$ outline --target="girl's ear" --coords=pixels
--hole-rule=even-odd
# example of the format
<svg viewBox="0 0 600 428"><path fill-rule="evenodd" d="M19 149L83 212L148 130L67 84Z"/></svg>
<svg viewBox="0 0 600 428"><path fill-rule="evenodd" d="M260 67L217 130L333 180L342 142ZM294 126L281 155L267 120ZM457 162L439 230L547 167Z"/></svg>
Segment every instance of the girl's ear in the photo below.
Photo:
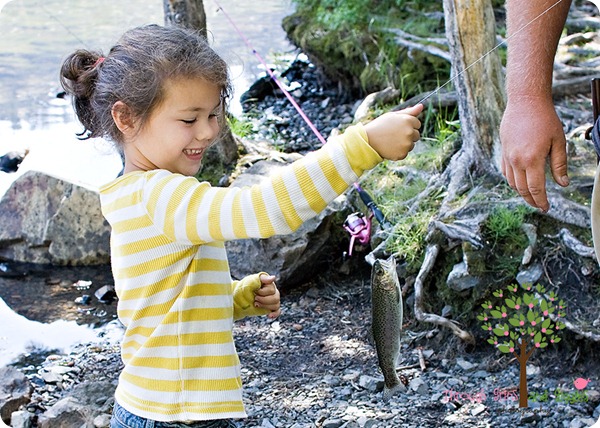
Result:
<svg viewBox="0 0 600 428"><path fill-rule="evenodd" d="M114 121L117 127L121 132L125 136L132 135L135 131L135 123L134 118L129 107L125 103L121 101L117 101L113 106L111 110L111 114Z"/></svg>

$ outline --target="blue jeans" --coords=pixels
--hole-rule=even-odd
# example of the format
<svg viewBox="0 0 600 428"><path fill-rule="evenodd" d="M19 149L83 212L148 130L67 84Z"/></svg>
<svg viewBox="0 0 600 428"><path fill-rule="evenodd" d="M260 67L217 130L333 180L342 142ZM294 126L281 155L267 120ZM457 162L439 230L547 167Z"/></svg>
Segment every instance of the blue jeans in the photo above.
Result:
<svg viewBox="0 0 600 428"><path fill-rule="evenodd" d="M233 421L224 419L218 420L199 421L187 423L179 422L165 422L150 420L133 414L122 407L115 401L110 426L110 428L237 428L237 424Z"/></svg>

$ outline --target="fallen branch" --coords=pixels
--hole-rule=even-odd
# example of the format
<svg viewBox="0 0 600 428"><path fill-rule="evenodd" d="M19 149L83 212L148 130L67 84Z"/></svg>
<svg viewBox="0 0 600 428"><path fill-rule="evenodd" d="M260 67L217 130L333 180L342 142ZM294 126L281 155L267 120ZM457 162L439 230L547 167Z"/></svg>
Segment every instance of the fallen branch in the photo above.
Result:
<svg viewBox="0 0 600 428"><path fill-rule="evenodd" d="M436 244L429 245L426 249L423 263L415 281L415 296L414 309L415 317L418 321L432 323L449 328L454 334L463 340L471 344L475 343L474 337L468 332L461 329L456 322L434 314L424 312L423 292L424 282L427 276L432 270L440 250L440 245Z"/></svg>

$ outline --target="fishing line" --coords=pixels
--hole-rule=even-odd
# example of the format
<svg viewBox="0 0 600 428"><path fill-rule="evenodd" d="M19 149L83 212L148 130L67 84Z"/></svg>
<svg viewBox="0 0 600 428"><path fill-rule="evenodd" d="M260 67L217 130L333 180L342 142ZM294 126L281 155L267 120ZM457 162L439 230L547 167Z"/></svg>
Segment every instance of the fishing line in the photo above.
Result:
<svg viewBox="0 0 600 428"><path fill-rule="evenodd" d="M311 121L291 95L285 88L262 57L244 34L238 27L229 15L217 0L213 0L218 7L217 11L221 11L226 18L246 45L259 60L271 78L277 85L299 114L313 132L321 142L321 143L326 144L326 140Z"/></svg>
<svg viewBox="0 0 600 428"><path fill-rule="evenodd" d="M65 30L73 37L78 41L84 46L86 46L86 43L73 32L60 20L46 8L43 4L44 3L37 3L37 5L43 9L48 16L59 24Z"/></svg>
<svg viewBox="0 0 600 428"><path fill-rule="evenodd" d="M451 78L443 84L427 95L416 104L422 103L437 93L449 84L461 76L474 66L481 62L488 56L494 52L499 48L507 43L508 41L516 36L526 29L535 22L563 1L564 0L559 0L542 12L536 17L519 29L513 34L506 39L499 43L463 70Z"/></svg>

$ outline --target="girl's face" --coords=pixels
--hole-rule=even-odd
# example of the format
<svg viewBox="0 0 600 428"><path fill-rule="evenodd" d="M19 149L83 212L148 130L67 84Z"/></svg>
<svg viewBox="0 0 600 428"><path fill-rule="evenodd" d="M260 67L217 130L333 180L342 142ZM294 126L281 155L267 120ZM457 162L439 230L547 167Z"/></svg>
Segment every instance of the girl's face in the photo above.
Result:
<svg viewBox="0 0 600 428"><path fill-rule="evenodd" d="M165 96L163 101L154 111L141 129L134 125L123 147L125 156L125 172L140 170L146 171L156 169L162 169L192 177L199 171L204 153L211 145L219 134L220 129L218 120L221 109L221 91L218 87L200 78L181 78L166 82L164 89Z"/></svg>

